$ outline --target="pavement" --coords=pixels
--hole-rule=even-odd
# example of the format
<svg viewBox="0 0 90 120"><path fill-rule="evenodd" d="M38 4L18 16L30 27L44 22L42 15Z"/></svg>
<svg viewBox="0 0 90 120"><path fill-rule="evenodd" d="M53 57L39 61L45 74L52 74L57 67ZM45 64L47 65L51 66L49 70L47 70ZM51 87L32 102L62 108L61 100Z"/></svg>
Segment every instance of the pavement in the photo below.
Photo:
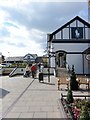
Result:
<svg viewBox="0 0 90 120"><path fill-rule="evenodd" d="M67 94L67 92L65 88L67 86L62 86L62 90L59 91L57 88L57 79L53 76L50 77L50 83L48 83L48 78L46 77L44 77L44 83L41 83L37 80L39 79L34 79L30 77L29 78L25 78L22 76L11 77L11 78L8 76L0 76L0 88L2 88L2 96L0 96L0 108L1 118L14 118L18 119L25 118L46 118L44 119L51 118L59 118L63 119L63 120L67 118L62 105L60 101L61 95L61 93L66 94ZM77 91L73 93L76 94L83 94L88 95L88 92Z"/></svg>

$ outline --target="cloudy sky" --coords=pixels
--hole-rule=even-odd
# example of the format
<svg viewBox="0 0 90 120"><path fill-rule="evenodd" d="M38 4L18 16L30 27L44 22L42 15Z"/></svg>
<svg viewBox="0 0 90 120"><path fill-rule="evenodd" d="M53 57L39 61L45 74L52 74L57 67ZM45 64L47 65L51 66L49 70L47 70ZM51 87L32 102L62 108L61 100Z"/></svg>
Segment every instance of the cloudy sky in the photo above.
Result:
<svg viewBox="0 0 90 120"><path fill-rule="evenodd" d="M87 0L79 0L84 2L77 2L78 0L67 0L70 2L65 2L65 0L52 0L54 2L51 2L51 0L42 0L44 2L42 2L39 0L32 0L34 2L31 2L31 0L1 0L0 1L0 53L1 51L3 55L8 56L23 56L28 53L34 54L38 54L40 56L44 54L45 54L44 51L46 48L47 34L52 32L70 20L74 17L78 15L79 16L86 20L88 20L88 7Z"/></svg>

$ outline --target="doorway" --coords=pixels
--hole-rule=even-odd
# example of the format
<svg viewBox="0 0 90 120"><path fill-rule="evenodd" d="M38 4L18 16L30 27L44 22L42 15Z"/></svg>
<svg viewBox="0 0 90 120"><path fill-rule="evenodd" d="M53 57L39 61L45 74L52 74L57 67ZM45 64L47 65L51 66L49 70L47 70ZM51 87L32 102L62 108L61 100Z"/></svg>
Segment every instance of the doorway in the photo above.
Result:
<svg viewBox="0 0 90 120"><path fill-rule="evenodd" d="M66 68L66 52L64 51L57 51L56 54L56 68Z"/></svg>

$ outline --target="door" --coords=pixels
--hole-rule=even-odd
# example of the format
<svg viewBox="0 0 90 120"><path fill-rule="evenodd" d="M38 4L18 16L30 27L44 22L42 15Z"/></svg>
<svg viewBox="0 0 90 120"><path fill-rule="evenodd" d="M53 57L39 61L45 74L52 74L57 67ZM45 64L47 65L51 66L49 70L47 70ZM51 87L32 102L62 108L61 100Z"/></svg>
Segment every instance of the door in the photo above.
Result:
<svg viewBox="0 0 90 120"><path fill-rule="evenodd" d="M60 52L56 53L56 68L66 68L66 53L64 52Z"/></svg>

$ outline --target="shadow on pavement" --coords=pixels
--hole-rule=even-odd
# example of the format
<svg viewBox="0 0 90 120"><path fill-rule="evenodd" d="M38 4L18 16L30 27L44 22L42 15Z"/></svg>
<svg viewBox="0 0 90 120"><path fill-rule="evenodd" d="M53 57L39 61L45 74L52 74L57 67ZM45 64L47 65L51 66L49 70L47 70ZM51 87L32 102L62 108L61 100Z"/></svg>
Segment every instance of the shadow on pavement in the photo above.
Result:
<svg viewBox="0 0 90 120"><path fill-rule="evenodd" d="M41 81L40 83L46 84L49 85L56 85L53 83L45 82Z"/></svg>
<svg viewBox="0 0 90 120"><path fill-rule="evenodd" d="M9 92L10 94L10 92L4 89L0 88L0 98L1 98L5 97Z"/></svg>

